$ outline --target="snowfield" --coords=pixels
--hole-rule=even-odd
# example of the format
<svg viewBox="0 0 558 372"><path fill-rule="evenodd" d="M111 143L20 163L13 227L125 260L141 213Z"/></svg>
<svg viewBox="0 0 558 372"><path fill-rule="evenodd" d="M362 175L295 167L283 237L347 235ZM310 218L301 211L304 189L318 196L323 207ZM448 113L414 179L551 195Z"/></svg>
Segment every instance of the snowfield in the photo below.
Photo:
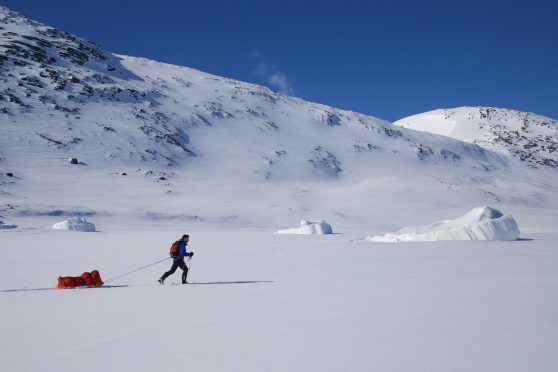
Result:
<svg viewBox="0 0 558 372"><path fill-rule="evenodd" d="M558 361L558 324L555 311L558 305L558 253L555 248L557 233L526 233L527 240L511 242L459 242L370 244L349 242L364 231L344 231L340 234L320 236L272 235L268 229L235 229L189 224L128 225L99 221L100 233L82 234L37 229L3 231L0 255L1 308L0 371L46 370L119 371L183 370L204 371L343 371L554 371ZM55 285L58 275L75 275L98 268L104 281L165 257L171 243L183 232L190 233L193 256L189 285L158 285L155 280L171 265L166 261L107 284L104 289L42 290ZM166 283L181 281L177 272Z"/></svg>

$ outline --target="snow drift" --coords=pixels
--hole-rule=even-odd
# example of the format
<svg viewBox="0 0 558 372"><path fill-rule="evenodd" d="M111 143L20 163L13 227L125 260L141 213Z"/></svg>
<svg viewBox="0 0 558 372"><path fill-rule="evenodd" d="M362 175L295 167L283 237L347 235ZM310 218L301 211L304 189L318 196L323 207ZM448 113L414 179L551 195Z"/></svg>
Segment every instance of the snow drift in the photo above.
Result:
<svg viewBox="0 0 558 372"><path fill-rule="evenodd" d="M0 221L0 229L10 229L17 228L17 225L10 224L6 224L2 221Z"/></svg>
<svg viewBox="0 0 558 372"><path fill-rule="evenodd" d="M446 220L434 223L430 225L418 227L400 229L397 234L387 234L383 236L377 236L367 237L366 240L374 242L400 242L423 241L456 240L518 240L520 233L517 223L511 215L505 215L496 209L486 206L481 207L476 207L466 214L454 220Z"/></svg>
<svg viewBox="0 0 558 372"><path fill-rule="evenodd" d="M96 232L95 224L88 222L85 218L81 217L74 217L60 222L53 225L52 228L56 230L76 231L85 232Z"/></svg>
<svg viewBox="0 0 558 372"><path fill-rule="evenodd" d="M331 225L324 221L312 221L302 220L300 228L294 228L282 230L277 231L276 234L296 234L315 235L319 235L332 234L333 233Z"/></svg>

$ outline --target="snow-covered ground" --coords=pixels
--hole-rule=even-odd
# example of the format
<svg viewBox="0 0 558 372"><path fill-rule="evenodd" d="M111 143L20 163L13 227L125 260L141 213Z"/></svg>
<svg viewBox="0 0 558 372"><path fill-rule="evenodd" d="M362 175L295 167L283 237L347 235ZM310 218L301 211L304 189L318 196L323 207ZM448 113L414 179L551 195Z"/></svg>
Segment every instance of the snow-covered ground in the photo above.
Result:
<svg viewBox="0 0 558 372"><path fill-rule="evenodd" d="M118 225L98 219L99 233L66 232L41 229L3 231L0 253L0 281L3 289L29 289L24 291L0 292L1 371L69 370L98 371L192 370L197 371L371 371L554 371L558 362L558 324L556 320L558 272L557 232L525 233L525 240L510 242L456 242L375 244L351 241L367 232L353 229L326 236L274 235L270 229L234 229L194 224ZM161 286L155 280L171 265L166 261L110 283L112 287L80 290L41 290L55 285L58 275L75 275L98 268L104 281L165 257L171 242L184 232L191 234L192 265L189 285ZM180 282L178 272L166 282Z"/></svg>

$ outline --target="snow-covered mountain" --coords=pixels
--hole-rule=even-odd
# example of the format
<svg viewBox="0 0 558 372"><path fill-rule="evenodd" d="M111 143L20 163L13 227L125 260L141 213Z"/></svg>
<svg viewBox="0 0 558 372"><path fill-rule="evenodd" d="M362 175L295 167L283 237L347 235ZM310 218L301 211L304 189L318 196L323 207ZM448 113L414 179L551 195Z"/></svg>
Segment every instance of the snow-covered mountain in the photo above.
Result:
<svg viewBox="0 0 558 372"><path fill-rule="evenodd" d="M354 164L360 164L359 172L370 173L377 165L386 161L407 163L415 161L459 163L472 167L490 167L501 162L478 147L398 129L382 120L284 96L263 87L215 76L190 69L138 58L114 55L101 50L97 45L2 9L2 31L1 55L3 87L0 93L2 120L6 129L2 145L7 159L14 155L13 146L30 145L36 149L46 144L52 153L77 157L89 163L106 159L116 159L125 164L156 163L163 166L195 164L197 158L228 166L219 168L219 172L251 173L260 178L280 178L334 177L352 173Z"/></svg>
<svg viewBox="0 0 558 372"><path fill-rule="evenodd" d="M541 166L558 167L558 122L550 118L535 114L506 109L487 107L462 107L451 109L441 109L415 115L397 121L393 124L401 127L443 135L463 141L478 144L485 148L514 156L533 166Z"/></svg>
<svg viewBox="0 0 558 372"><path fill-rule="evenodd" d="M318 218L343 219L381 218L372 212L381 205L386 205L386 215L400 216L400 211L387 207L391 200L409 199L408 206L428 200L454 209L456 190L463 202L483 205L505 201L528 205L548 204L548 190L532 176L533 183L526 188L520 179L529 170L507 157L477 145L434 134L405 129L376 118L282 95L267 88L156 61L107 53L96 44L32 20L5 8L0 8L0 123L1 213L6 216L111 215L118 213L136 213L154 219L170 219L222 221L242 220L242 216L269 222ZM79 165L69 164L69 157L78 158Z"/></svg>

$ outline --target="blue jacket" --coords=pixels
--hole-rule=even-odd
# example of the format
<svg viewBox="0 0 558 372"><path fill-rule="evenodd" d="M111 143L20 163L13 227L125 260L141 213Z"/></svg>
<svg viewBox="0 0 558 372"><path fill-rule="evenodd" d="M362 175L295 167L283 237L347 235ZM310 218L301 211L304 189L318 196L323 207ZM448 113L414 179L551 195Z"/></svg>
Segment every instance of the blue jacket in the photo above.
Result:
<svg viewBox="0 0 558 372"><path fill-rule="evenodd" d="M180 261L181 260L185 258L183 257L190 257L194 254L192 253L188 253L186 249L187 244L185 241L181 240L180 239L179 250L179 255L175 257L173 257L173 261L176 262Z"/></svg>

